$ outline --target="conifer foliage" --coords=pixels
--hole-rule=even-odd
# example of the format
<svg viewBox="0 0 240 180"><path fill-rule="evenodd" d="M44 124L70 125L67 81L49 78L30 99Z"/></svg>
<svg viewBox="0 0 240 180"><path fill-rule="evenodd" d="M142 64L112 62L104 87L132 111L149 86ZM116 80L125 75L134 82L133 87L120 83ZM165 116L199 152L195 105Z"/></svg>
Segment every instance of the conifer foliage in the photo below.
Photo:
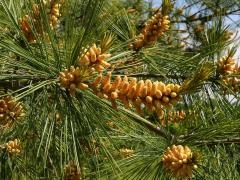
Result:
<svg viewBox="0 0 240 180"><path fill-rule="evenodd" d="M193 0L182 1L183 5L171 0L163 0L156 8L151 1L139 0L34 0L29 1L15 0L0 0L0 171L0 179L68 179L74 180L97 179L219 179L238 179L240 175L240 109L239 105L240 69L237 58L239 53L237 28L240 10L238 1L212 0L197 1Z"/></svg>

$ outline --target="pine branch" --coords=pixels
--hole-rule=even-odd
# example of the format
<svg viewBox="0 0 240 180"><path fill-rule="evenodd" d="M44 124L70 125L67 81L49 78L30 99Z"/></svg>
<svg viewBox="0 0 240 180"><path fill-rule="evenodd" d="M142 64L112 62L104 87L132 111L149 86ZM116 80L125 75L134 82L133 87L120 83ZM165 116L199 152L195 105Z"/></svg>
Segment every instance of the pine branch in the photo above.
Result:
<svg viewBox="0 0 240 180"><path fill-rule="evenodd" d="M139 116L135 113L131 112L131 111L121 107L120 109L124 112L127 113L133 117L136 122L140 124L144 124L147 128L156 133L162 137L164 137L166 139L170 139L170 140L174 139L174 136L165 130L156 125L145 119Z"/></svg>
<svg viewBox="0 0 240 180"><path fill-rule="evenodd" d="M209 145L207 146L211 145L224 144L240 144L240 137L236 137L238 138L229 138L218 140L208 140L210 141L206 140L198 141L194 142L194 144L199 145Z"/></svg>
<svg viewBox="0 0 240 180"><path fill-rule="evenodd" d="M240 11L240 9L236 9L238 10L234 10L227 12L223 12L219 14L215 13L214 13L210 15L200 17L191 19L192 18L187 18L186 20L176 21L172 21L172 23L187 23L191 22L200 21L205 22L210 21L214 18L220 16L224 16L231 15L233 13Z"/></svg>
<svg viewBox="0 0 240 180"><path fill-rule="evenodd" d="M43 81L50 80L49 78L37 77L31 77L30 79L28 75L26 79L25 78L21 76L20 78L22 79L18 80L12 80L2 81L1 79L0 86L1 87L2 87L6 90L17 90L27 86L31 83L28 82L31 81L32 85L33 83L37 83ZM12 78L15 79L17 78Z"/></svg>

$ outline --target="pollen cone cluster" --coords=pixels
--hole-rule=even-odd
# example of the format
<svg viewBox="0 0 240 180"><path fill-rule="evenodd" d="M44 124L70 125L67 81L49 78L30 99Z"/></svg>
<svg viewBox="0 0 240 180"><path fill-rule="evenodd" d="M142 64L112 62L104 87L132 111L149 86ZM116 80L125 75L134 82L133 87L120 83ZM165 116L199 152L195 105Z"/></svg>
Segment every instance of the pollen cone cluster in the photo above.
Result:
<svg viewBox="0 0 240 180"><path fill-rule="evenodd" d="M145 27L140 34L139 37L137 37L135 41L131 46L133 46L133 48L137 50L150 44L154 42L159 38L157 37L163 36L166 31L168 31L170 23L169 18L170 17L162 15L161 11L159 11L146 22Z"/></svg>
<svg viewBox="0 0 240 180"><path fill-rule="evenodd" d="M77 89L84 90L88 88L88 85L84 83L84 79L87 75L88 77L88 71L86 70L81 69L78 67L71 66L69 70L67 69L64 70L64 72L60 72L59 77L60 81L60 85L65 88L69 90L71 95L75 95Z"/></svg>
<svg viewBox="0 0 240 180"><path fill-rule="evenodd" d="M229 56L222 58L218 63L218 70L220 74L220 78L224 84L234 92L238 92L240 87L240 68L237 63L236 63L232 57L233 56ZM227 87L225 90L225 94L227 91Z"/></svg>
<svg viewBox="0 0 240 180"><path fill-rule="evenodd" d="M60 3L55 0L55 2L54 0L51 4L49 17L50 21L50 26L52 29L56 28L59 23L59 19L61 15L60 11L61 5L61 3Z"/></svg>
<svg viewBox="0 0 240 180"><path fill-rule="evenodd" d="M7 142L5 146L7 151L11 154L15 154L13 153L19 154L21 152L20 141L19 139L14 139L16 140L10 141L8 143Z"/></svg>
<svg viewBox="0 0 240 180"><path fill-rule="evenodd" d="M240 81L239 77L227 77L223 79L223 83L234 92L237 93L235 92L239 92L240 86ZM225 93L227 93L228 89L225 89Z"/></svg>
<svg viewBox="0 0 240 180"><path fill-rule="evenodd" d="M226 41L230 40L233 34L233 32L227 31L226 30L223 34L223 40Z"/></svg>
<svg viewBox="0 0 240 180"><path fill-rule="evenodd" d="M28 19L30 19L28 15L27 15L23 16L23 17L19 19L20 27L25 37L29 43L34 43L36 39L32 30L29 23L30 20Z"/></svg>
<svg viewBox="0 0 240 180"><path fill-rule="evenodd" d="M94 139L93 139L89 141L83 140L82 139L81 144L84 150L87 154L93 154L91 155L95 154L99 154L100 150L100 144Z"/></svg>
<svg viewBox="0 0 240 180"><path fill-rule="evenodd" d="M170 107L174 104L179 100L179 94L180 86L176 84L169 84L167 85L162 82L157 81L153 82L148 79L145 81L141 80L139 81L135 78L133 78L129 81L128 77L126 76L123 78L117 75L112 83L111 80L112 73L108 72L104 78L100 73L91 86L99 97L109 99L112 103L114 108L116 105L116 99L120 100L125 106L127 109L133 106L136 108L137 112L142 113L142 107L144 106L150 111L155 111L161 117L163 112L162 107L165 106Z"/></svg>
<svg viewBox="0 0 240 180"><path fill-rule="evenodd" d="M25 115L24 112L23 108L21 104L22 103L16 102L11 96L7 96L0 100L0 126L8 127L12 127L13 123L20 119Z"/></svg>
<svg viewBox="0 0 240 180"><path fill-rule="evenodd" d="M235 64L235 62L232 56L229 56L225 57L220 60L219 59L218 66L220 73L225 74L231 74L233 72Z"/></svg>
<svg viewBox="0 0 240 180"><path fill-rule="evenodd" d="M178 123L182 121L186 118L186 112L182 110L180 111L172 111L168 112L167 116L163 116L161 120L160 118L160 120L162 126L166 126L166 124Z"/></svg>
<svg viewBox="0 0 240 180"><path fill-rule="evenodd" d="M133 149L123 148L124 149L120 149L119 152L121 156L125 158L133 156L134 152L134 150Z"/></svg>
<svg viewBox="0 0 240 180"><path fill-rule="evenodd" d="M82 180L81 174L77 167L73 161L70 161L64 168L65 176L65 180Z"/></svg>
<svg viewBox="0 0 240 180"><path fill-rule="evenodd" d="M42 36L44 34L43 25L41 22L40 13L40 6L36 4L33 4L32 9L32 13L27 15L25 15L21 18L19 20L20 27L24 35L28 41L30 43L34 43L36 42L36 38L32 28L30 24L32 24L37 34ZM49 12L48 11L49 24L52 29L56 28L59 23L59 17L61 16L60 11L61 3L56 1L51 2L51 3L47 3L47 1L43 1L44 6ZM50 8L47 6L50 4Z"/></svg>
<svg viewBox="0 0 240 180"><path fill-rule="evenodd" d="M102 72L105 68L109 68L110 67L110 63L106 62L107 58L111 57L111 55L109 54L103 53L101 52L101 48L97 47L95 43L94 45L87 50L88 49L85 49L85 53L82 54L84 55L79 58L79 64L81 65L85 65L91 67L92 67L98 72Z"/></svg>
<svg viewBox="0 0 240 180"><path fill-rule="evenodd" d="M35 29L36 29L36 33L40 34L38 35L43 35L43 30L42 26L40 22L40 9L38 5L37 4L33 4L32 9L32 14L23 16L23 17L19 19L19 21L20 27L24 35L28 41L30 43L34 43L36 42L36 38L32 29L30 25L32 23Z"/></svg>
<svg viewBox="0 0 240 180"><path fill-rule="evenodd" d="M116 127L113 121L110 120L106 122L106 125L110 128L115 128Z"/></svg>
<svg viewBox="0 0 240 180"><path fill-rule="evenodd" d="M164 167L168 170L172 172L174 176L185 178L183 177L191 177L193 172L194 171L192 170L197 168L197 165L193 163L192 153L191 149L187 146L178 145L178 146L173 145L172 147L167 149L167 150L164 154L162 159Z"/></svg>

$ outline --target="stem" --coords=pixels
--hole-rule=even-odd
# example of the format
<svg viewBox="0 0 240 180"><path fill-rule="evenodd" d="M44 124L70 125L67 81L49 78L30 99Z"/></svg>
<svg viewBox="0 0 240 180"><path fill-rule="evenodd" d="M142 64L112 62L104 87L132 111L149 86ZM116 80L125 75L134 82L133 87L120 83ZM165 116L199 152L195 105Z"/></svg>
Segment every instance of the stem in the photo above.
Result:
<svg viewBox="0 0 240 180"><path fill-rule="evenodd" d="M9 89L14 91L17 90L18 90L29 85L31 80L31 84L33 84L41 81L52 80L48 78L31 77L27 76L26 75L26 79L23 78L25 77L16 78L18 77L14 78L10 78L14 80L8 80L2 81L1 79L0 86L0 87L4 87L2 88L6 91L5 92Z"/></svg>
<svg viewBox="0 0 240 180"><path fill-rule="evenodd" d="M121 111L122 111L131 115L137 123L142 124L144 124L147 128L156 133L162 137L166 139L172 139L170 140L174 139L174 136L165 130L154 124L147 120L136 114L131 111L124 108L120 107Z"/></svg>
<svg viewBox="0 0 240 180"><path fill-rule="evenodd" d="M197 21L201 21L206 22L211 20L215 17L222 16L226 16L232 14L232 13L240 11L240 9L236 9L238 10L228 11L230 12L224 12L220 14L215 13L210 15L205 16L193 19L189 19L178 21L172 21L172 23L187 23Z"/></svg>
<svg viewBox="0 0 240 180"><path fill-rule="evenodd" d="M232 138L230 139L226 138L228 139L214 140L209 140L195 141L195 144L200 145L208 145L223 144L232 144L232 143L236 144L240 144L240 137L236 138Z"/></svg>

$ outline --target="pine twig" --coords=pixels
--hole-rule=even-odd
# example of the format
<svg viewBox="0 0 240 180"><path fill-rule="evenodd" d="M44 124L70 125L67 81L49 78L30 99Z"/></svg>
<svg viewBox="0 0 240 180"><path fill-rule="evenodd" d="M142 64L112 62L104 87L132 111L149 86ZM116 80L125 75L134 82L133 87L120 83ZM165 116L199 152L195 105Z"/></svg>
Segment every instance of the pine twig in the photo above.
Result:
<svg viewBox="0 0 240 180"><path fill-rule="evenodd" d="M200 145L209 145L224 144L233 144L231 143L236 144L240 144L240 137L236 137L238 138L229 138L218 140L209 140L195 141L195 144Z"/></svg>
<svg viewBox="0 0 240 180"><path fill-rule="evenodd" d="M122 111L126 112L132 116L136 122L140 124L144 124L148 129L154 132L162 137L166 139L171 139L172 141L175 137L171 134L165 130L156 125L145 119L132 112L131 111L124 108L121 108Z"/></svg>
<svg viewBox="0 0 240 180"><path fill-rule="evenodd" d="M197 21L202 21L206 22L211 20L216 17L220 15L222 16L226 16L236 12L240 11L240 9L236 9L238 10L228 11L230 12L224 12L220 14L212 13L214 14L209 15L196 18L192 19L188 19L179 21L172 21L172 23L187 23Z"/></svg>
<svg viewBox="0 0 240 180"><path fill-rule="evenodd" d="M0 82L0 87L1 87L5 90L9 90L7 89L13 90L17 90L22 88L30 84L29 82L30 80L32 84L42 81L50 80L50 78L43 78L35 77L29 78L28 76L26 80L20 80L23 79L23 77L21 77L21 79L17 80L8 80L4 81L2 79Z"/></svg>

